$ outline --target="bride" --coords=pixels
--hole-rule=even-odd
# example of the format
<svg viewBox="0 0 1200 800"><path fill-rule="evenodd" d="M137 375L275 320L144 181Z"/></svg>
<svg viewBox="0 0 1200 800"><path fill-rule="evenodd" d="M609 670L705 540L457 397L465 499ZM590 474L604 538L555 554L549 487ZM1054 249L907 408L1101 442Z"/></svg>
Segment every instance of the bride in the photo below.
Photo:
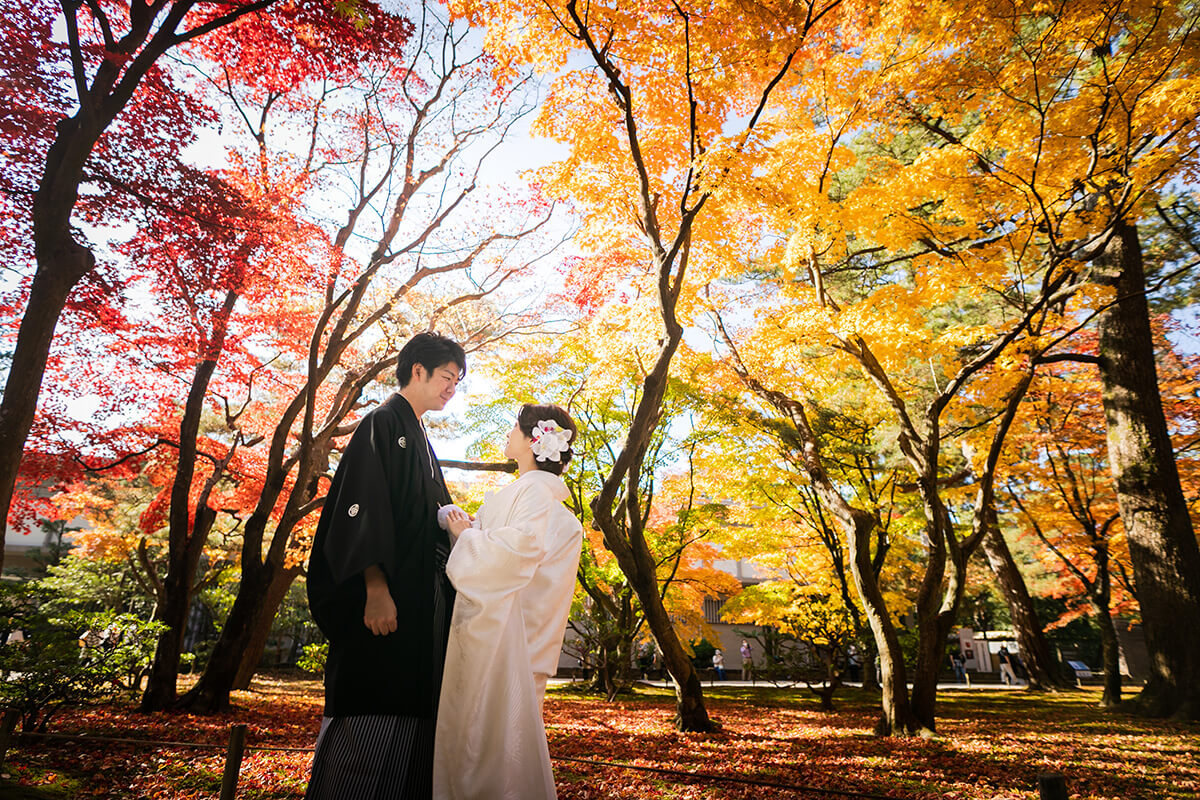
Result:
<svg viewBox="0 0 1200 800"><path fill-rule="evenodd" d="M559 406L525 404L508 436L503 454L517 462L520 477L486 498L474 521L458 507L448 506L443 522L455 540L445 571L457 591L443 676L435 737L434 796L438 800L536 800L557 797L542 718L542 703L548 679L556 670L573 593L582 540L581 524L562 503L570 494L560 475L571 458L576 425Z"/></svg>

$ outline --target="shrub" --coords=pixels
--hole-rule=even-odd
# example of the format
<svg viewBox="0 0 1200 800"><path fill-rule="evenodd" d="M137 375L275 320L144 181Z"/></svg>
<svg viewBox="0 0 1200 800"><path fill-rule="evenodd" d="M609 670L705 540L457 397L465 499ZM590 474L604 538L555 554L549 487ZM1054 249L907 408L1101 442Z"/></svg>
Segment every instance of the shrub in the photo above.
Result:
<svg viewBox="0 0 1200 800"><path fill-rule="evenodd" d="M55 712L65 706L99 702L136 690L142 674L148 668L162 623L146 622L132 615L110 612L89 612L52 602L51 592L35 581L17 586L0 584L0 704L19 710L23 731L44 730Z"/></svg>
<svg viewBox="0 0 1200 800"><path fill-rule="evenodd" d="M297 660L297 666L304 671L316 674L323 673L328 653L328 642L321 642L304 645L301 657Z"/></svg>

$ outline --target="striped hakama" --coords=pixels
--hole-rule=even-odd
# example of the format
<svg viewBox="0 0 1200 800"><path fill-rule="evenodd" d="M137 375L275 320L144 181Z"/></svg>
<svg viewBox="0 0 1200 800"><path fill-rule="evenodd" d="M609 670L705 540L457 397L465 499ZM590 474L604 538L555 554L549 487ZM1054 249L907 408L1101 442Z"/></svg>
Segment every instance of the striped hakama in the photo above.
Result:
<svg viewBox="0 0 1200 800"><path fill-rule="evenodd" d="M432 795L432 769L436 720L424 720L411 717L373 715L369 716L324 717L318 738L311 779L305 796L307 800L428 800Z"/></svg>
<svg viewBox="0 0 1200 800"><path fill-rule="evenodd" d="M315 750L311 777L304 800L429 800L432 796L432 780L436 718L425 719L409 716L383 715L356 715L323 718ZM434 579L433 649L435 684L435 714L445 651L445 630L450 610L447 598L449 585L444 571L449 549L439 544L435 551L438 568Z"/></svg>

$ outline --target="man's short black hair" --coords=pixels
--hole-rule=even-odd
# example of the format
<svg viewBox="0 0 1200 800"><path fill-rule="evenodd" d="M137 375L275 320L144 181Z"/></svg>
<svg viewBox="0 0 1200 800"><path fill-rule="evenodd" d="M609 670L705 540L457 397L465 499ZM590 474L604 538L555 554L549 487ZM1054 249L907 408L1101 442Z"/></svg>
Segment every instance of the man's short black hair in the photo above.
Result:
<svg viewBox="0 0 1200 800"><path fill-rule="evenodd" d="M459 343L447 337L432 333L424 332L413 336L400 351L396 371L396 378L402 389L411 381L413 368L417 364L421 364L430 375L438 368L451 362L458 366L460 381L466 374L466 358L464 349Z"/></svg>

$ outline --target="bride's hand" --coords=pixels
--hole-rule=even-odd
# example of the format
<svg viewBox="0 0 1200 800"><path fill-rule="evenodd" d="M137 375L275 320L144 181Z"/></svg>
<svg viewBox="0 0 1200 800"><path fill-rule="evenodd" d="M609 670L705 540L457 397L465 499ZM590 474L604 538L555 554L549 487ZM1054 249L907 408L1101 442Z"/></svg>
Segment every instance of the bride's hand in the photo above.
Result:
<svg viewBox="0 0 1200 800"><path fill-rule="evenodd" d="M454 508L447 515L447 527L449 531L453 536L458 537L462 532L471 526L472 520L470 516L460 509Z"/></svg>

